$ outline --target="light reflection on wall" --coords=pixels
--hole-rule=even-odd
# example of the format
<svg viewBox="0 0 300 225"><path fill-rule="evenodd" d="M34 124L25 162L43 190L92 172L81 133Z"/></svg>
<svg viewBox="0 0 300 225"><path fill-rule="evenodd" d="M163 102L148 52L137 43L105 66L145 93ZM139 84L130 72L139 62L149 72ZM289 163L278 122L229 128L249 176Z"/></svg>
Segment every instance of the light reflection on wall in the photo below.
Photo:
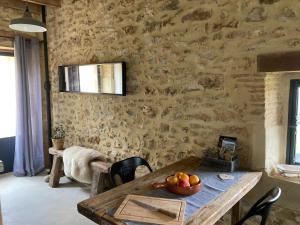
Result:
<svg viewBox="0 0 300 225"><path fill-rule="evenodd" d="M87 65L83 66L79 66L79 70L80 86L80 91L83 92L94 93L98 93L99 89L98 84L98 80L97 65Z"/></svg>

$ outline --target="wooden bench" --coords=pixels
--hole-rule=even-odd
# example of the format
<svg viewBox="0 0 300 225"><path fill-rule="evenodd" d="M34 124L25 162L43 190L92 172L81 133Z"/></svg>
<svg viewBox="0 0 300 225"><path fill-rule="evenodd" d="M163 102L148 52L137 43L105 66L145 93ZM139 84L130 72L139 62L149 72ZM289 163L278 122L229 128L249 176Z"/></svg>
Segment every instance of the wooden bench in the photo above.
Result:
<svg viewBox="0 0 300 225"><path fill-rule="evenodd" d="M111 163L104 162L100 161L92 161L91 163L91 167L93 171L93 175L91 187L91 191L90 196L92 197L98 194L103 192L106 189L110 189L111 185L109 174L109 170L111 166ZM54 148L49 148L49 153L54 156L53 157L53 161L49 182L49 186L53 188L58 187L59 183L60 177L64 176L63 167L63 150L57 150Z"/></svg>

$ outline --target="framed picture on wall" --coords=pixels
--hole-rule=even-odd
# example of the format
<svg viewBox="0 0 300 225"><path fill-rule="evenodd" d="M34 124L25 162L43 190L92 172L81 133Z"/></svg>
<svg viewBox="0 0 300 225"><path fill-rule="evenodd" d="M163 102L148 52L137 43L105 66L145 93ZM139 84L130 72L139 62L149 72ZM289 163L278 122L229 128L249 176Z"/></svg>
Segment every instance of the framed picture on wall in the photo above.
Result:
<svg viewBox="0 0 300 225"><path fill-rule="evenodd" d="M237 138L235 137L224 136L220 136L219 139L218 145L219 149L219 158L229 161L232 161L235 156L236 145L237 143Z"/></svg>
<svg viewBox="0 0 300 225"><path fill-rule="evenodd" d="M233 145L233 143L236 147L237 139L236 137L224 136L220 136L219 138L218 147L219 147L221 148L223 144L223 140L226 146L226 144L230 145Z"/></svg>

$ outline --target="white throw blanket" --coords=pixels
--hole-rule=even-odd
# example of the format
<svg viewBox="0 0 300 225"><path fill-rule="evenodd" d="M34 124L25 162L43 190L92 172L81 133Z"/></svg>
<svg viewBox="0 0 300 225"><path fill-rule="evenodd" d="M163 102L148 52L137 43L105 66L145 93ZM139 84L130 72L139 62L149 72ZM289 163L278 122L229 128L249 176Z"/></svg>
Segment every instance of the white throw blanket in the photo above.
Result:
<svg viewBox="0 0 300 225"><path fill-rule="evenodd" d="M74 179L82 183L91 184L92 180L92 169L90 165L90 161L97 160L106 161L106 157L98 151L78 146L73 146L64 150L63 153L64 171L66 176Z"/></svg>

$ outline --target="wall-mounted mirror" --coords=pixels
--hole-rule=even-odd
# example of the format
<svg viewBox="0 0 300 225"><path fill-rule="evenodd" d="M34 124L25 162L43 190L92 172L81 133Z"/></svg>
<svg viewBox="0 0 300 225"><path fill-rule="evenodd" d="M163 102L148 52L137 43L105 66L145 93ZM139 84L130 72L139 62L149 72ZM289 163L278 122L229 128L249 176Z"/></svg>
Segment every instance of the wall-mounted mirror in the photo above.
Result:
<svg viewBox="0 0 300 225"><path fill-rule="evenodd" d="M125 62L119 62L117 63L105 63L86 65L77 65L63 66L59 66L58 72L59 76L59 92L69 92L92 93L110 94L121 95L126 95L126 77L125 75L126 71Z"/></svg>

